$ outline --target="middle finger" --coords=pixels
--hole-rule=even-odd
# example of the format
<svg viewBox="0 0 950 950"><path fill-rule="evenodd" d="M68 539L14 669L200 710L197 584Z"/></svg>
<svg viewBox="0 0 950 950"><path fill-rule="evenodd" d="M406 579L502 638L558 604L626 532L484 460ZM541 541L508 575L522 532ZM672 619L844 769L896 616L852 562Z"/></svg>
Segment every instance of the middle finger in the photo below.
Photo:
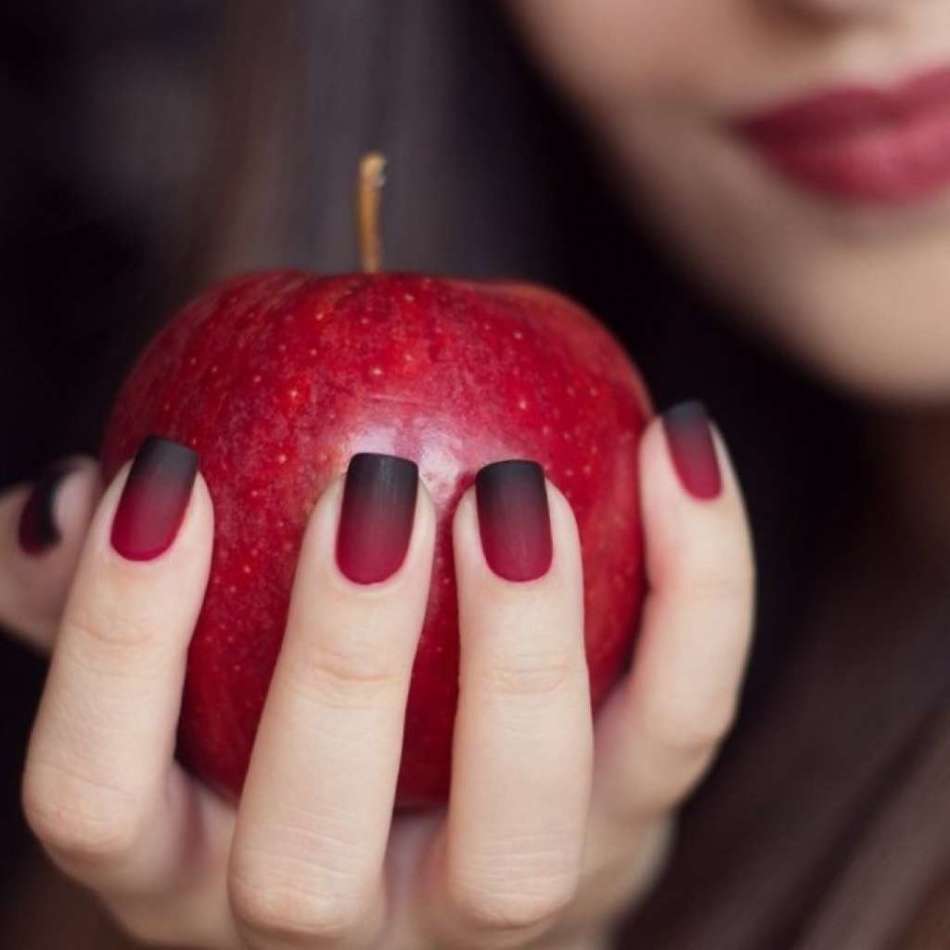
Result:
<svg viewBox="0 0 950 950"><path fill-rule="evenodd" d="M427 601L435 531L435 512L411 462L390 456L362 454L352 459L345 484L335 483L319 501L306 532L298 566L286 633L260 724L240 809L230 865L230 896L238 922L254 948L349 944L370 940L383 921L382 868L393 806L410 674Z"/></svg>

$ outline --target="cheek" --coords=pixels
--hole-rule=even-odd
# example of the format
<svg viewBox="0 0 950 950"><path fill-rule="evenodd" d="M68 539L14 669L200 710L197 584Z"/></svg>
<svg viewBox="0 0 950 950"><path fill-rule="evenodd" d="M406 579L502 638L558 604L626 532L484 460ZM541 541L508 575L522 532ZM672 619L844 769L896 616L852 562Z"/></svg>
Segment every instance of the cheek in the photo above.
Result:
<svg viewBox="0 0 950 950"><path fill-rule="evenodd" d="M508 6L543 64L575 99L598 112L623 108L632 100L675 95L692 86L704 86L708 96L710 79L723 61L735 63L734 54L744 46L748 49L747 18L737 12L750 4L731 0L510 0Z"/></svg>

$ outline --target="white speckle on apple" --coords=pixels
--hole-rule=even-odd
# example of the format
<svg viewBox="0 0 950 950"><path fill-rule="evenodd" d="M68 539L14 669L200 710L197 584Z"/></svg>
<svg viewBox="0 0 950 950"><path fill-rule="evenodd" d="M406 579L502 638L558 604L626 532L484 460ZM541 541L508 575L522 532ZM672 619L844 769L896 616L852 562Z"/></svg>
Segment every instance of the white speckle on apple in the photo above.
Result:
<svg viewBox="0 0 950 950"><path fill-rule="evenodd" d="M383 375L383 370L379 367L372 367L370 371L371 375L375 377L379 377Z"/></svg>
<svg viewBox="0 0 950 950"><path fill-rule="evenodd" d="M324 311L317 311L314 316L314 319L318 322L322 321L326 315Z"/></svg>
<svg viewBox="0 0 950 950"><path fill-rule="evenodd" d="M312 348L308 350L308 355L312 357L316 357L318 352L316 348Z"/></svg>
<svg viewBox="0 0 950 950"><path fill-rule="evenodd" d="M256 384L260 383L262 377L258 374L253 377L252 381L255 385Z"/></svg>
<svg viewBox="0 0 950 950"><path fill-rule="evenodd" d="M519 330L515 330L513 334L514 339L519 340L523 340L524 336L523 332Z"/></svg>
<svg viewBox="0 0 950 950"><path fill-rule="evenodd" d="M404 295L404 301L408 303L414 302L416 298L413 294L407 292Z"/></svg>
<svg viewBox="0 0 950 950"><path fill-rule="evenodd" d="M279 464L284 465L287 461L287 455L283 453L279 453L276 460Z"/></svg>
<svg viewBox="0 0 950 950"><path fill-rule="evenodd" d="M242 572L247 575L250 575L252 572L252 567L248 564L244 564L242 567Z"/></svg>
<svg viewBox="0 0 950 950"><path fill-rule="evenodd" d="M528 408L528 404L526 399L522 398L518 400L517 405L519 409L523 411Z"/></svg>
<svg viewBox="0 0 950 950"><path fill-rule="evenodd" d="M288 393L290 399L295 400L300 397L299 390L295 388L291 388Z"/></svg>

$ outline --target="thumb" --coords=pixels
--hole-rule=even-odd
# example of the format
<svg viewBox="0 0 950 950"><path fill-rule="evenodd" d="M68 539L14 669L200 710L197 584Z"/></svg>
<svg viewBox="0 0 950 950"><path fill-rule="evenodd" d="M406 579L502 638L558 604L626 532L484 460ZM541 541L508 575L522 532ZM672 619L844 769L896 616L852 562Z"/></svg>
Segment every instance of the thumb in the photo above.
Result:
<svg viewBox="0 0 950 950"><path fill-rule="evenodd" d="M18 485L0 494L0 624L24 642L45 653L51 650L59 620L93 511L102 491L97 463L86 457L74 456L53 465L34 485Z"/></svg>

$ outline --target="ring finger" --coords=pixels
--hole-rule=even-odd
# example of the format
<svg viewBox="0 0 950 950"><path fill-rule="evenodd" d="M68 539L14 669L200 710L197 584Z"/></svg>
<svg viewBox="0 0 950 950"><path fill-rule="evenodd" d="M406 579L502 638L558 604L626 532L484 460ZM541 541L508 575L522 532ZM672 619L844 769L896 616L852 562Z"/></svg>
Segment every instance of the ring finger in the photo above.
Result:
<svg viewBox="0 0 950 950"><path fill-rule="evenodd" d="M462 498L454 522L455 561L459 587L461 642L461 680L454 749L452 790L447 826L432 855L430 870L443 895L432 926L456 945L501 946L542 933L572 899L577 884L588 808L592 738L590 699L583 636L583 584L577 528L568 502L545 479L539 465L515 460L489 466L479 473L475 490Z"/></svg>

